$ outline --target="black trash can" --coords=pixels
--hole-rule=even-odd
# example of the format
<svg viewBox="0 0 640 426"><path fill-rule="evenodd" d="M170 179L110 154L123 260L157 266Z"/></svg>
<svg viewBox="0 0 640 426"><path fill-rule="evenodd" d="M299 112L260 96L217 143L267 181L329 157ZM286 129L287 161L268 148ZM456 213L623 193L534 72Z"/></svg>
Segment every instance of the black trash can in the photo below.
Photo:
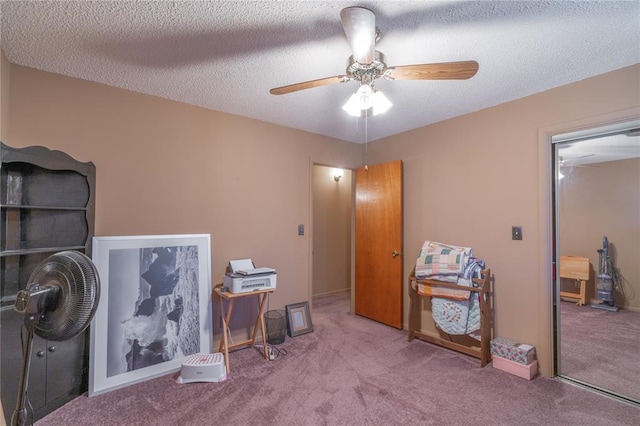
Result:
<svg viewBox="0 0 640 426"><path fill-rule="evenodd" d="M286 315L284 310L272 310L266 312L264 315L267 340L267 344L274 345L282 344L285 340L286 328Z"/></svg>

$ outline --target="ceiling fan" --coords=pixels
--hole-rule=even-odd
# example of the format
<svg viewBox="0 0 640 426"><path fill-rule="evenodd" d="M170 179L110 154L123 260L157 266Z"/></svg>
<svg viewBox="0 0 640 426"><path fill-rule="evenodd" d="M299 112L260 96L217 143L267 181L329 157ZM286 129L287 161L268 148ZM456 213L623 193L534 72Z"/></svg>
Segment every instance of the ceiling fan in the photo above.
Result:
<svg viewBox="0 0 640 426"><path fill-rule="evenodd" d="M569 160L565 159L561 156L559 158L559 166L562 167L577 167L594 168L598 168L598 166L597 165L585 164L573 164L572 161L576 161L585 158L590 157L596 155L592 153L593 154L588 154L577 157L574 158Z"/></svg>
<svg viewBox="0 0 640 426"><path fill-rule="evenodd" d="M345 74L292 84L271 89L270 93L274 95L280 95L322 86L354 80L359 83L358 91L343 108L344 110L351 102L354 109L349 112L359 116L361 111L374 107L374 114L381 111L376 111L376 102L378 97L382 103L380 110L388 108L391 104L373 87L375 80L381 77L390 80L462 80L472 78L478 72L478 63L474 61L467 61L440 63L422 64L388 67L383 54L375 49L375 43L379 40L380 35L375 26L375 14L371 10L361 7L349 7L341 10L340 14L344 32L353 54L349 58Z"/></svg>

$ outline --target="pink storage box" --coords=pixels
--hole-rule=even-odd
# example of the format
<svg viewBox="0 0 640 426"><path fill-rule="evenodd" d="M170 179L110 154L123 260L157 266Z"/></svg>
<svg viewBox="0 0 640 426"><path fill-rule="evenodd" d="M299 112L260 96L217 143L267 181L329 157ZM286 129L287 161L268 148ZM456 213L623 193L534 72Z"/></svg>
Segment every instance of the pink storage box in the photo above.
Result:
<svg viewBox="0 0 640 426"><path fill-rule="evenodd" d="M497 337L491 340L490 345L491 354L497 356L511 360L523 364L531 364L536 358L535 347L527 344L522 343L503 337Z"/></svg>
<svg viewBox="0 0 640 426"><path fill-rule="evenodd" d="M494 368L501 370L525 379L530 380L537 374L538 368L538 364L536 360L528 364L523 364L504 358L493 355L492 358L492 363Z"/></svg>

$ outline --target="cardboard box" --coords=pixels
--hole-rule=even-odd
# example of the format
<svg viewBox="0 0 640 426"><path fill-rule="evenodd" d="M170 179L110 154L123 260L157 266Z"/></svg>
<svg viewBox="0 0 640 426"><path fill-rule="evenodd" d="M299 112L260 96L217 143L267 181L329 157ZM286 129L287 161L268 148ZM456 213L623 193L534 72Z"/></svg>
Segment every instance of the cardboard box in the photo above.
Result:
<svg viewBox="0 0 640 426"><path fill-rule="evenodd" d="M497 337L490 341L491 353L492 355L497 356L526 365L532 363L536 358L535 347L506 338L502 337Z"/></svg>
<svg viewBox="0 0 640 426"><path fill-rule="evenodd" d="M492 363L493 367L497 369L517 376L525 379L530 380L537 374L538 369L538 365L537 360L525 365L508 359L497 356L492 356Z"/></svg>

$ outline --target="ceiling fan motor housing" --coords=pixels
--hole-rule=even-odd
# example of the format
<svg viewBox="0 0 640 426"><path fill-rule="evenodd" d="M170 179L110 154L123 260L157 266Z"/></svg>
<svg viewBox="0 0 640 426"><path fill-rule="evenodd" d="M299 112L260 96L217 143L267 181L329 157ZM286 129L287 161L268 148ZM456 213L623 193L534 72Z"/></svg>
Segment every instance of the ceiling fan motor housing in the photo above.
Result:
<svg viewBox="0 0 640 426"><path fill-rule="evenodd" d="M375 51L375 60L368 64L363 64L354 60L353 55L349 57L347 65L346 73L349 78L357 81L361 84L366 84L371 86L375 80L381 76L383 76L387 68L384 55L380 51Z"/></svg>

